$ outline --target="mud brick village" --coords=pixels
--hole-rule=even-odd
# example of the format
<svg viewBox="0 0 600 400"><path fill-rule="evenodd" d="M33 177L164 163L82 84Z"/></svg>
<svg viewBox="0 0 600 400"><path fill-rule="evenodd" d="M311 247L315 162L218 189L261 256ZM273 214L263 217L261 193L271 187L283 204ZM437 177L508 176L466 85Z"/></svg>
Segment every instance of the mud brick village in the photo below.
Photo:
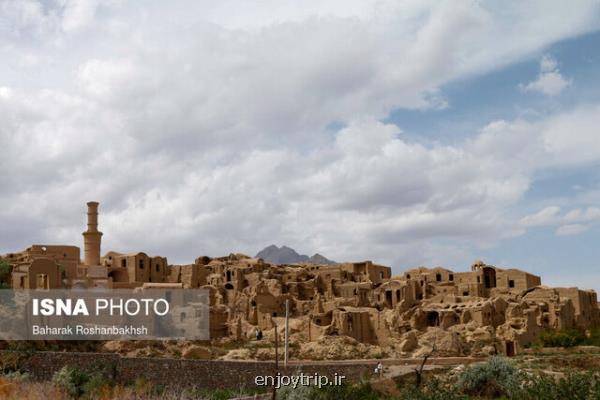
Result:
<svg viewBox="0 0 600 400"><path fill-rule="evenodd" d="M546 287L540 277L516 268L490 265L478 260L468 268L418 267L393 276L390 267L368 261L337 263L309 261L305 263L275 265L257 257L235 254L219 257L198 256L192 264L171 265L165 257L139 252L124 254L111 251L101 254L102 233L98 228L98 202L88 202L87 207L87 229L83 234L83 259L79 247L72 245L32 245L24 250L0 256L10 265L10 283L13 289L106 287L110 288L207 288L210 292L210 338L215 343L242 343L255 340L259 330L265 342L272 340L274 327L283 328L286 299L289 305L291 357L309 359L373 357L382 354L392 357L417 357L435 348L439 356L481 356L493 354L516 355L536 341L542 332L574 327L585 330L600 323L600 316L596 292L572 287ZM217 356L222 359L273 359L269 348L250 350L241 347L232 346ZM217 358L210 346L187 346L183 350L199 358ZM132 342L105 343L116 352L134 351Z"/></svg>

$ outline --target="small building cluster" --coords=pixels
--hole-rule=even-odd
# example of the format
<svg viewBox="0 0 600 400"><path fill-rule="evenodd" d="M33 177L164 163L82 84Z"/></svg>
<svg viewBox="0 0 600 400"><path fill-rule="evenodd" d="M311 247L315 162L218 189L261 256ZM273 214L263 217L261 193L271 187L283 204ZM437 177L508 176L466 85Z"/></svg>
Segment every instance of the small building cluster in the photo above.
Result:
<svg viewBox="0 0 600 400"><path fill-rule="evenodd" d="M575 288L549 288L541 285L540 277L518 269L496 267L479 261L473 264L468 272L457 272L443 268L414 268L392 278L391 268L370 261L327 265L302 264L288 265L272 265L260 259L237 254L217 258L199 257L191 264L170 266L166 258L139 253L123 254L112 251L100 256L102 234L98 229L98 203L91 201L88 205L88 228L84 233L84 259L80 261L80 249L75 246L34 245L24 251L1 256L11 265L11 287L23 289L78 288L100 287L111 288L162 287L207 288L210 293L210 334L212 339L250 340L259 331L266 331L275 327L284 315L287 301L296 336L304 341L315 341L324 336L345 335L364 343L392 347L404 354L410 354L434 342L437 348L456 355L478 352L515 354L538 339L545 330L569 328L589 329L600 324L600 313L595 291Z"/></svg>

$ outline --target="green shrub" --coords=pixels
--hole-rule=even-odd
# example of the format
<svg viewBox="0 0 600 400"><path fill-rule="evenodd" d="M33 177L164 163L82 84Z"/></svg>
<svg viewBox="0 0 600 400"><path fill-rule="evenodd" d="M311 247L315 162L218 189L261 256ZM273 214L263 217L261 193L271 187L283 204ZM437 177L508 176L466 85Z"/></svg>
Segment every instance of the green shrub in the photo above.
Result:
<svg viewBox="0 0 600 400"><path fill-rule="evenodd" d="M455 386L446 383L434 377L422 387L418 388L412 385L403 388L400 395L400 399L405 400L467 400L469 397L460 393Z"/></svg>
<svg viewBox="0 0 600 400"><path fill-rule="evenodd" d="M457 383L457 390L468 395L487 397L492 397L509 396L519 389L521 378L519 370L506 358L502 356L492 356L486 363L473 366L468 368L459 375Z"/></svg>
<svg viewBox="0 0 600 400"><path fill-rule="evenodd" d="M597 374L589 373L573 373L569 374L565 377L560 379L556 385L556 391L560 397L556 397L562 399L568 398L575 399L595 399L599 398L593 395L598 393L599 382Z"/></svg>
<svg viewBox="0 0 600 400"><path fill-rule="evenodd" d="M0 374L7 374L13 372L19 371L22 362L24 358L24 355L18 352L2 352L0 355ZM15 343L13 342L8 342L10 347L10 343Z"/></svg>
<svg viewBox="0 0 600 400"><path fill-rule="evenodd" d="M53 381L56 385L66 390L69 395L76 398L81 396L84 392L83 387L90 379L89 375L80 369L68 366L65 366L53 375Z"/></svg>
<svg viewBox="0 0 600 400"><path fill-rule="evenodd" d="M32 380L32 378L30 374L26 372L16 371L12 371L3 375L3 377L7 378L7 379L19 382L27 382Z"/></svg>
<svg viewBox="0 0 600 400"><path fill-rule="evenodd" d="M523 400L544 399L551 400L555 399L556 391L555 392L556 382L553 377L543 374L539 375L524 375L522 383L518 393L514 394L513 398L519 400Z"/></svg>
<svg viewBox="0 0 600 400"><path fill-rule="evenodd" d="M585 338L584 342L583 343L584 345L593 346L600 346L600 327L597 326L590 329L590 333L589 337Z"/></svg>
<svg viewBox="0 0 600 400"><path fill-rule="evenodd" d="M265 392L264 388L246 388L242 387L238 389L211 389L194 387L192 388L186 388L182 390L178 398L187 399L218 400L227 400L233 398L244 397L244 396L248 397ZM140 398L162 398L168 396L168 393L164 387L154 386L151 392L143 393L136 391L136 393L144 395Z"/></svg>
<svg viewBox="0 0 600 400"><path fill-rule="evenodd" d="M327 385L320 388L317 386L311 386L299 385L294 389L291 385L280 388L277 392L277 398L283 400L336 400L340 399L349 400L376 400L381 398L368 382L365 382L353 385Z"/></svg>
<svg viewBox="0 0 600 400"><path fill-rule="evenodd" d="M512 398L516 400L537 400L541 399L548 400L565 400L569 399L578 400L595 400L600 399L600 378L597 373L588 372L571 373L557 380L548 375L543 375L524 376L521 388L516 392Z"/></svg>
<svg viewBox="0 0 600 400"><path fill-rule="evenodd" d="M91 373L87 372L75 367L65 366L55 373L52 380L54 384L66 390L69 395L75 398L78 398L85 395L90 396L99 391L103 387L108 385L106 377L101 373L96 371Z"/></svg>
<svg viewBox="0 0 600 400"><path fill-rule="evenodd" d="M277 390L277 398L283 400L305 400L307 399L312 400L316 399L318 389L316 387L312 386L299 385L295 389L291 386L286 386L281 388Z"/></svg>
<svg viewBox="0 0 600 400"><path fill-rule="evenodd" d="M380 398L379 394L372 387L369 382L363 382L358 384L352 385L330 386L325 387L325 392L329 392L334 395L337 389L341 389L341 393L344 397L324 397L323 400L328 399L336 399L341 398L349 400L376 400Z"/></svg>
<svg viewBox="0 0 600 400"><path fill-rule="evenodd" d="M103 387L107 386L107 381L102 375L97 373L94 373L89 376L87 380L82 386L82 392L85 394L92 394L97 392Z"/></svg>
<svg viewBox="0 0 600 400"><path fill-rule="evenodd" d="M471 367L458 376L458 380L455 385L434 377L421 388L410 386L403 389L399 398L403 400L458 400L481 399L540 400L600 400L600 372L572 372L559 379L547 374L528 374L518 371L508 359L500 357L492 357L487 363Z"/></svg>
<svg viewBox="0 0 600 400"><path fill-rule="evenodd" d="M583 344L586 339L585 335L579 330L571 328L555 331L547 331L542 333L540 337L540 341L544 347L572 347Z"/></svg>

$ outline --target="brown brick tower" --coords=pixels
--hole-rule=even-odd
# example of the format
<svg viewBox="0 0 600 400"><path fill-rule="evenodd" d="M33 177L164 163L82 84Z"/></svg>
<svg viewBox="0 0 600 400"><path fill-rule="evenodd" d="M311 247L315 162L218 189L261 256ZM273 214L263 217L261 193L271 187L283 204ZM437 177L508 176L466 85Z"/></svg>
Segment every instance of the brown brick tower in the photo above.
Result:
<svg viewBox="0 0 600 400"><path fill-rule="evenodd" d="M100 265L100 253L102 232L98 231L98 210L99 202L87 202L88 209L87 216L87 231L83 232L84 240L84 264L88 266L96 266Z"/></svg>

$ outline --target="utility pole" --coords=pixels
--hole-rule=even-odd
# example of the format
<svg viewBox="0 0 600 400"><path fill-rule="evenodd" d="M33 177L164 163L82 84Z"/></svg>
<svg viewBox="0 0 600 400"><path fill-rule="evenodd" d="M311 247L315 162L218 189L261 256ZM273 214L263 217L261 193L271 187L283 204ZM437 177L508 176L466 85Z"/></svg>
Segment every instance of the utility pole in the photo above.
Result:
<svg viewBox="0 0 600 400"><path fill-rule="evenodd" d="M277 376L279 363L278 365L278 331L276 322L273 319L274 328L275 348L275 376ZM276 400L276 385L273 385L272 400Z"/></svg>
<svg viewBox="0 0 600 400"><path fill-rule="evenodd" d="M288 355L289 333L289 299L286 299L285 304L285 333L284 354L284 367L287 368L288 362Z"/></svg>
<svg viewBox="0 0 600 400"><path fill-rule="evenodd" d="M278 369L278 328L276 324L275 324L274 330L275 328L275 365L277 371Z"/></svg>

